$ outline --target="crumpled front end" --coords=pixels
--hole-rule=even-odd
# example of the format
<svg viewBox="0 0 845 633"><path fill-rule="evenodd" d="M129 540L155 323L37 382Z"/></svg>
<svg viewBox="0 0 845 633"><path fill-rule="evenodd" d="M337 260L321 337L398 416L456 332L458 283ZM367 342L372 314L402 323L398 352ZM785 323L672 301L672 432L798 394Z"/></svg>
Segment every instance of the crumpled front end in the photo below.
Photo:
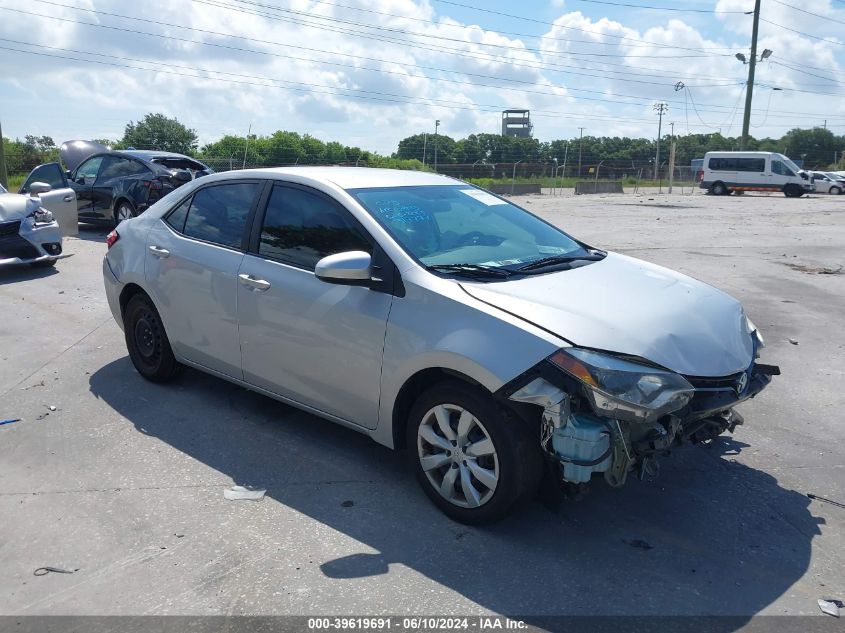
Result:
<svg viewBox="0 0 845 633"><path fill-rule="evenodd" d="M540 445L550 462L559 470L561 480L565 485L584 486L600 473L612 487L622 486L632 473L641 478L652 478L659 472L658 456L667 455L672 447L707 442L743 423L743 417L733 409L736 405L757 395L780 373L778 367L757 363L758 349L763 346L762 339L749 321L749 334L754 340L754 360L746 370L722 377L684 376L643 360L579 348L564 348L503 387L497 394L511 402L541 407Z"/></svg>
<svg viewBox="0 0 845 633"><path fill-rule="evenodd" d="M59 259L62 255L62 238L61 231L51 212L42 208L38 198L15 194L4 194L0 199L0 265L17 264L29 264Z"/></svg>

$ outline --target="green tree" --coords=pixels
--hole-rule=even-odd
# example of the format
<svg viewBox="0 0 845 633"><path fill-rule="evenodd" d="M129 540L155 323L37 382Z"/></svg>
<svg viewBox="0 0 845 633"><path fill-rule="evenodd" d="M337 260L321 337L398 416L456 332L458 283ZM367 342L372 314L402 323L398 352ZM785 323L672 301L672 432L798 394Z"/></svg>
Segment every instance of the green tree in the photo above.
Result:
<svg viewBox="0 0 845 633"><path fill-rule="evenodd" d="M187 154L191 154L197 149L198 139L196 132L182 124L175 118L169 118L162 114L156 114L150 113L136 123L130 121L125 128L124 136L120 143L123 148L133 147L137 149L149 149Z"/></svg>

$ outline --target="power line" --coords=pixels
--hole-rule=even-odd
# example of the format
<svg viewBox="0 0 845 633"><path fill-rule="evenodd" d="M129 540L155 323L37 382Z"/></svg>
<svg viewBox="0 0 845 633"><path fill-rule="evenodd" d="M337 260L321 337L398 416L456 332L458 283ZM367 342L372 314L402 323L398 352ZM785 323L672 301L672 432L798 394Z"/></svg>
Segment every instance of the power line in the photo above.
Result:
<svg viewBox="0 0 845 633"><path fill-rule="evenodd" d="M699 9L659 6L643 5L609 1L605 0L580 0L578 1L597 4L632 8L654 10L678 12L711 13L715 13L713 9ZM745 13L744 11L720 11L721 14L740 14Z"/></svg>
<svg viewBox="0 0 845 633"><path fill-rule="evenodd" d="M64 22L69 22L96 28L107 29L159 38L186 42L196 44L271 56L291 58L314 62L358 68L347 64L302 58L296 58L295 56L227 45L218 43L195 40L134 29L42 14L9 7L0 6L0 10L10 11L36 17ZM512 67L522 67L594 78L615 79L623 79L623 77L581 72L574 70L561 70L561 68L575 68L579 70L595 70L561 64L555 65L528 65L508 61ZM173 24L163 23L131 16L120 16L116 14L108 14L117 17L152 23L239 39L250 39L237 36ZM629 75L652 77L659 76L618 71L606 71L615 75L625 75L624 79L629 82L651 85L665 85L664 81L648 81L641 79L630 79ZM291 45L291 47L334 55L340 54L336 51L328 51ZM36 0L37 2L74 9L85 10L79 7L64 5L46 0ZM474 58L492 61L489 57L481 57L454 52L455 56ZM716 87L734 85L731 83L721 83L717 84L698 84L697 87ZM392 63L388 59L362 58L385 63ZM509 81L504 77L488 77L502 81ZM415 46L426 50L439 50L421 46ZM414 45L404 41L403 46L414 46ZM264 42L278 46L284 45L272 42ZM446 72L456 72L443 69L439 70ZM377 72L389 72L378 69ZM425 79L432 79L426 75Z"/></svg>
<svg viewBox="0 0 845 633"><path fill-rule="evenodd" d="M841 42L817 36L785 26L768 20L764 18L760 17L759 20L773 26L820 41L841 46L845 45Z"/></svg>
<svg viewBox="0 0 845 633"><path fill-rule="evenodd" d="M772 0L776 3L781 5L806 14L824 19L828 21L836 22L840 24L845 24L845 21L840 20L827 16L812 12L782 1L780 0Z"/></svg>

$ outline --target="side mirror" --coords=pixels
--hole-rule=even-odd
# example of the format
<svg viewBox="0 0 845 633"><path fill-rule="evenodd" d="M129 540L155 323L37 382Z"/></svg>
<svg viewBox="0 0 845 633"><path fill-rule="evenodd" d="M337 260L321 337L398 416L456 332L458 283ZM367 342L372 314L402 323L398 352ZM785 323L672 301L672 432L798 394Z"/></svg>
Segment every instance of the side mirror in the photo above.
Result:
<svg viewBox="0 0 845 633"><path fill-rule="evenodd" d="M328 283L351 285L368 285L372 277L372 270L371 255L362 251L350 251L327 256L318 261L315 268L315 275L320 279Z"/></svg>
<svg viewBox="0 0 845 633"><path fill-rule="evenodd" d="M29 187L29 192L30 196L37 196L43 193L50 192L52 188L49 184L42 182L39 181L31 183Z"/></svg>

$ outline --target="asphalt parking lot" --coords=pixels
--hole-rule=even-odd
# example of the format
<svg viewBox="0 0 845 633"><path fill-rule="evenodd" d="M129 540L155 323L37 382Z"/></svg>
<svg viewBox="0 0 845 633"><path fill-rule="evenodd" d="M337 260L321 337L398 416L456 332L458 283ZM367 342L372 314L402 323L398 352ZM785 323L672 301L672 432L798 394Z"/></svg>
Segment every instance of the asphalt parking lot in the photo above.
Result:
<svg viewBox="0 0 845 633"><path fill-rule="evenodd" d="M518 201L587 242L674 268L715 285L740 298L767 340L764 361L780 365L783 374L758 398L740 407L747 424L708 447L681 448L663 462L659 480L633 481L619 491L597 484L583 501L554 506L533 501L503 523L481 529L452 523L429 503L404 465L403 458L355 433L196 371L186 371L170 386L147 383L133 369L103 294L100 265L106 232L87 228L65 242L69 257L49 271L24 268L0 271L0 419L21 419L0 429L0 614L339 614L688 615L818 614L817 598L845 598L845 326L845 197L638 195L634 196L525 196ZM224 500L223 490L236 483L268 489L262 502ZM32 576L43 565L75 571Z"/></svg>

